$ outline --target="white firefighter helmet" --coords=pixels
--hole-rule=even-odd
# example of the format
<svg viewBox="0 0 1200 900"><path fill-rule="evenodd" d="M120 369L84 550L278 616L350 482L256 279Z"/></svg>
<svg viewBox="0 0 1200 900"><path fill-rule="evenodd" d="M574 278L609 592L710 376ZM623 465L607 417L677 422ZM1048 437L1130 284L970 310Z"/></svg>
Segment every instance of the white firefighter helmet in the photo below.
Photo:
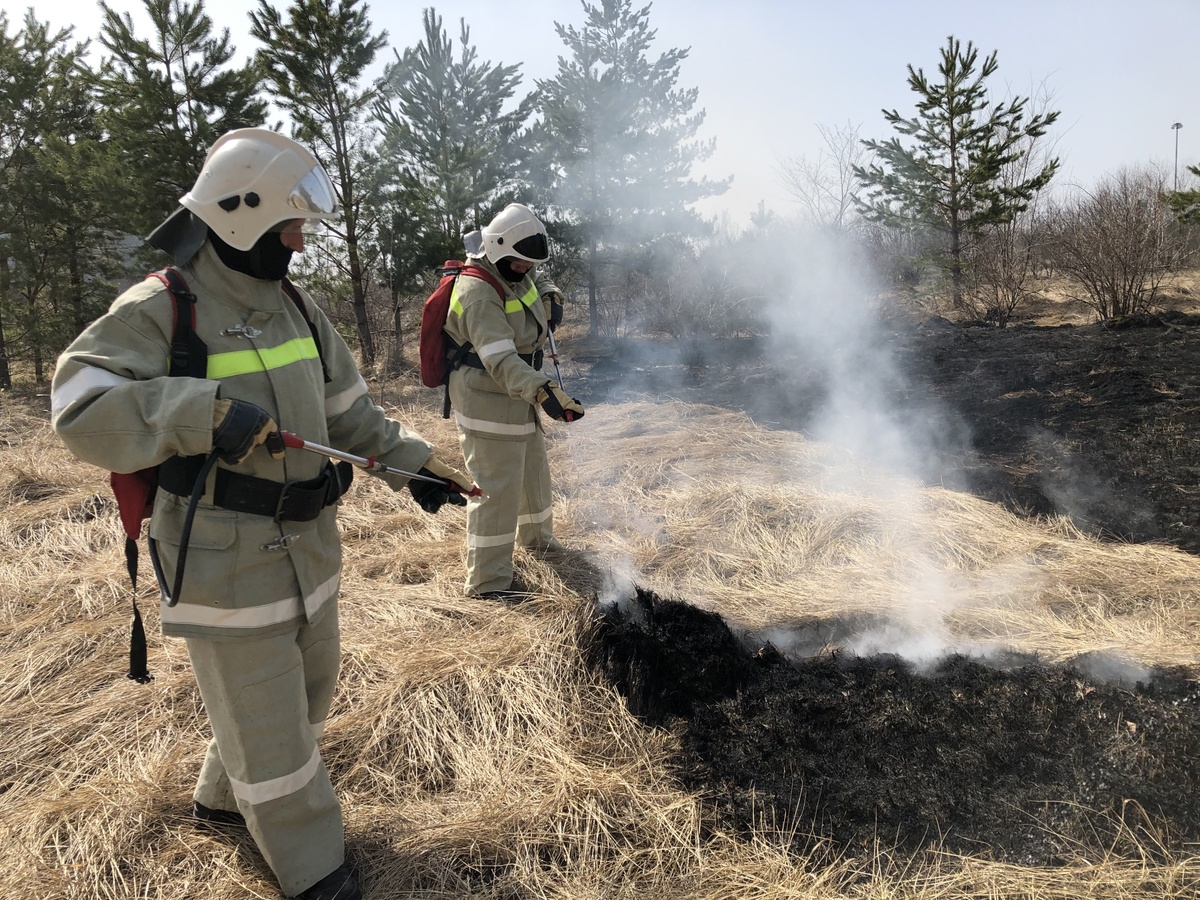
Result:
<svg viewBox="0 0 1200 900"><path fill-rule="evenodd" d="M240 128L224 134L211 146L195 184L180 200L181 207L147 239L153 245L172 253L178 262L180 255L190 258L203 240L204 225L236 250L249 251L263 234L285 221L295 219L332 219L339 213L336 194L328 174L308 148L281 134L262 128Z"/></svg>
<svg viewBox="0 0 1200 900"><path fill-rule="evenodd" d="M482 254L494 264L505 258L515 258L536 264L546 261L549 256L546 228L528 207L519 203L510 203L481 230L482 244Z"/></svg>

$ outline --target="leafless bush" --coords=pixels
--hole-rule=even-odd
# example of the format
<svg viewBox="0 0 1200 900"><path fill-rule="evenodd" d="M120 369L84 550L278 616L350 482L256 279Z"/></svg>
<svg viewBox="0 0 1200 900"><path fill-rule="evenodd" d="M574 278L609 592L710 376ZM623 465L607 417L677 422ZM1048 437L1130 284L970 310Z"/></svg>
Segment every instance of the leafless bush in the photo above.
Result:
<svg viewBox="0 0 1200 900"><path fill-rule="evenodd" d="M848 122L843 126L816 125L824 144L814 159L803 156L788 158L780 162L780 174L792 198L801 206L801 218L811 225L845 234L860 229L866 222L856 208L855 201L861 186L854 172L854 168L869 165L874 157L859 138L859 127Z"/></svg>
<svg viewBox="0 0 1200 900"><path fill-rule="evenodd" d="M637 320L633 314L634 310L650 309L654 301L647 277L639 275L631 275L620 283L606 286L597 290L596 301L597 331L600 336L611 338L618 338L627 336L635 329Z"/></svg>
<svg viewBox="0 0 1200 900"><path fill-rule="evenodd" d="M921 315L944 315L949 304L949 281L943 268L938 265L938 238L927 230L919 227L902 228L881 223L867 222L854 238L862 253L863 264L878 280L883 290L879 300L882 312L889 316Z"/></svg>
<svg viewBox="0 0 1200 900"><path fill-rule="evenodd" d="M1013 207L1011 218L991 225L975 235L969 246L966 270L969 278L965 300L967 307L979 319L1004 328L1021 305L1037 294L1032 285L1040 269L1045 267L1046 245L1046 209L1049 203L1043 190L1038 190L1022 205ZM1002 190L1013 190L1035 178L1038 173L1058 165L1054 152L1058 141L1044 133L1025 133L1018 130L1012 156L1000 171L997 186ZM1053 96L1043 84L1034 95L1037 114L1048 115L1053 102Z"/></svg>
<svg viewBox="0 0 1200 900"><path fill-rule="evenodd" d="M879 223L867 223L862 232L861 238L867 254L874 268L886 282L894 286L915 288L922 279L922 257L926 251L926 241L918 231L911 229L903 229Z"/></svg>
<svg viewBox="0 0 1200 900"><path fill-rule="evenodd" d="M1003 327L1007 325L1018 308L1036 294L1032 284L1037 268L1036 245L1030 230L1021 223L1016 221L992 229L982 235L972 249L968 270L970 278L965 298L968 308L978 319Z"/></svg>
<svg viewBox="0 0 1200 900"><path fill-rule="evenodd" d="M1174 217L1164 201L1168 179L1161 170L1125 168L1104 177L1092 191L1077 189L1053 211L1050 222L1051 246L1055 267L1070 278L1077 288L1070 297L1090 307L1102 321L1152 310L1163 278L1182 261L1184 244Z"/></svg>
<svg viewBox="0 0 1200 900"><path fill-rule="evenodd" d="M619 287L610 292L601 308L605 332L619 336L633 329L645 333L666 335L677 339L693 337L726 337L754 333L762 327L756 312L759 306L749 295L745 285L727 271L708 271L706 267L677 267L671 273L633 274Z"/></svg>

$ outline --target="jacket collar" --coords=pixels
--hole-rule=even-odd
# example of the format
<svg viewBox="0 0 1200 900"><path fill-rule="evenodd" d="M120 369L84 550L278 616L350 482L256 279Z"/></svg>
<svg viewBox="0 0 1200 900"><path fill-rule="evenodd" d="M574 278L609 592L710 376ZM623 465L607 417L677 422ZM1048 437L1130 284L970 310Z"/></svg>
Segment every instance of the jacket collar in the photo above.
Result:
<svg viewBox="0 0 1200 900"><path fill-rule="evenodd" d="M193 259L182 269L194 292L209 295L230 306L251 311L274 312L283 309L285 297L280 282L260 279L230 269L221 261L211 243L207 239Z"/></svg>
<svg viewBox="0 0 1200 900"><path fill-rule="evenodd" d="M513 283L504 278L494 264L485 256L474 257L468 256L466 263L483 269L488 272L515 297L522 297L534 283L533 278L538 268L537 264L531 267L525 274L521 281Z"/></svg>

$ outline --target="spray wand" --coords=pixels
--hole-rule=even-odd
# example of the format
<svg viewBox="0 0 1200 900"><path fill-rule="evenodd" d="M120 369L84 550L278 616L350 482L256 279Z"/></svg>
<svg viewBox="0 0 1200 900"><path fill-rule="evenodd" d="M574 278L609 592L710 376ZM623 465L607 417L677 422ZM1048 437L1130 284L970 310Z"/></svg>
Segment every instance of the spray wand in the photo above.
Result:
<svg viewBox="0 0 1200 900"><path fill-rule="evenodd" d="M555 341L553 329L548 328L547 333L549 348L550 352L547 355L554 365L558 383L565 394L565 388L558 360L557 346ZM574 420L574 413L568 410L564 412L565 419L568 423Z"/></svg>
<svg viewBox="0 0 1200 900"><path fill-rule="evenodd" d="M473 485L470 491L465 490L451 480L407 471L378 462L374 456L362 457L309 441L287 431L279 432L285 447L306 450L350 463L366 470L386 474L398 475L409 479L436 484L449 492L462 494L473 497L482 496L481 488Z"/></svg>

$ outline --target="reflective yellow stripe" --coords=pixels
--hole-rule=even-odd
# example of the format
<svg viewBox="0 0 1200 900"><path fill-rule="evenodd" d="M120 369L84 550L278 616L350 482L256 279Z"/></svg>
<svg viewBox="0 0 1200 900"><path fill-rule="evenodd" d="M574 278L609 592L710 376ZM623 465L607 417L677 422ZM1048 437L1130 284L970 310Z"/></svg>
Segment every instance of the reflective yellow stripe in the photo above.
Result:
<svg viewBox="0 0 1200 900"><path fill-rule="evenodd" d="M532 285L529 289L521 298L507 300L505 304L505 312L508 314L519 312L524 308L532 307L533 303L537 301L538 295L536 285Z"/></svg>
<svg viewBox="0 0 1200 900"><path fill-rule="evenodd" d="M310 336L294 339L278 346L271 348L254 349L213 354L208 357L207 378L217 379L280 368L304 360L319 358L314 339Z"/></svg>
<svg viewBox="0 0 1200 900"><path fill-rule="evenodd" d="M530 308L538 299L537 285L533 283L522 297L515 299L509 299L505 301L504 309L506 314L510 314L522 311L525 308ZM450 314L462 316L463 308L459 299L459 284L456 279L452 290L449 308Z"/></svg>

